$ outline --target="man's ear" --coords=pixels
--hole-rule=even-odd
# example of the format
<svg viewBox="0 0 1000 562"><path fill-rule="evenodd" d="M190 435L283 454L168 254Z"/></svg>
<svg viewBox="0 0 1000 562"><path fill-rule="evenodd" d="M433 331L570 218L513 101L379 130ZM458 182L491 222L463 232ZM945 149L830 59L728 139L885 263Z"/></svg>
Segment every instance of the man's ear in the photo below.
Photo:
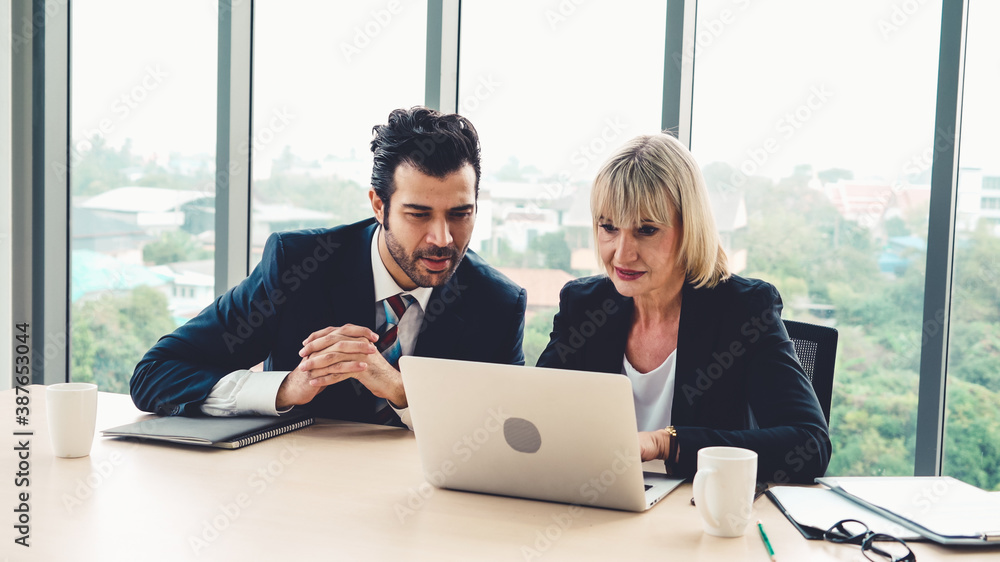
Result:
<svg viewBox="0 0 1000 562"><path fill-rule="evenodd" d="M374 189L370 189L368 193L373 212L376 219L383 227L385 223L384 216L384 204L380 198L377 195Z"/></svg>

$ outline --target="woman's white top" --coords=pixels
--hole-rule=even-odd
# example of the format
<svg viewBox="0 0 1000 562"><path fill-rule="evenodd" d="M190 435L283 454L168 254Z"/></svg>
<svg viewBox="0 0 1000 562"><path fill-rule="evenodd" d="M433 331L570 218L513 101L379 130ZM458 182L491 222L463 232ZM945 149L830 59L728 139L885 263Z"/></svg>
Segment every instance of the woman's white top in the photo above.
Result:
<svg viewBox="0 0 1000 562"><path fill-rule="evenodd" d="M674 394L676 361L676 350L674 350L660 366L647 373L641 373L630 364L627 357L623 357L624 374L631 380L638 431L654 431L671 425L672 403Z"/></svg>

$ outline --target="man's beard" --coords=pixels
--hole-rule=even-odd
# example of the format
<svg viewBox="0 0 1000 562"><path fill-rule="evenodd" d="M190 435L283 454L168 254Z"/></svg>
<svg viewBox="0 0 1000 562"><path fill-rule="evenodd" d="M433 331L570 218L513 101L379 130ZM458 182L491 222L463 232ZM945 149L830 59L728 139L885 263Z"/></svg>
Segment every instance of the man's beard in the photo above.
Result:
<svg viewBox="0 0 1000 562"><path fill-rule="evenodd" d="M428 248L415 250L413 254L407 254L404 248L399 243L388 229L384 229L385 241L390 254L397 264L412 281L419 287L426 287L443 286L448 282L463 259L467 247L460 250L454 245L441 248L432 246ZM443 272L429 275L419 261L423 257L436 259L449 258L449 268Z"/></svg>

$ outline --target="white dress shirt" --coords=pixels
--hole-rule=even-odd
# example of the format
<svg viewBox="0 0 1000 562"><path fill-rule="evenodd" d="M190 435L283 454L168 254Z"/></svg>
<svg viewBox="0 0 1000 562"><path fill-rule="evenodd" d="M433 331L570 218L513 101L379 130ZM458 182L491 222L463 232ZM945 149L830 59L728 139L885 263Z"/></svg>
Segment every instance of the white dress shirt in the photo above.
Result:
<svg viewBox="0 0 1000 562"><path fill-rule="evenodd" d="M276 410L276 398L281 384L290 371L273 371L255 372L245 369L232 372L218 381L201 407L202 413L213 416L262 415L277 415L288 412L291 408L280 411ZM398 323L397 338L400 343L402 355L413 355L423 318L433 287L419 287L410 291L403 291L389 273L379 254L378 239L382 227L378 227L372 239L371 247L372 276L374 281L375 301L372 305L375 310L376 328L385 321L385 313L381 301L396 294L402 293L410 295L417 301L408 308ZM390 401L389 404L407 427L412 429L408 408L395 408Z"/></svg>
<svg viewBox="0 0 1000 562"><path fill-rule="evenodd" d="M660 366L646 373L641 373L630 364L627 357L623 358L623 370L632 383L634 403L637 421L638 431L654 431L671 425L672 407L674 393L676 361L676 350L674 350Z"/></svg>

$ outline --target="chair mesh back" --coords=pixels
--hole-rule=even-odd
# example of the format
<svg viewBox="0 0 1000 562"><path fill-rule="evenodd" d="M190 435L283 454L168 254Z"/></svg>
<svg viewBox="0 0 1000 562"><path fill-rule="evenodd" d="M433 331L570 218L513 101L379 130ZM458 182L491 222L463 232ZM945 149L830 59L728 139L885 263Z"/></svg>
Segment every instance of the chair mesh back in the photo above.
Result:
<svg viewBox="0 0 1000 562"><path fill-rule="evenodd" d="M838 337L838 332L834 328L789 320L785 320L784 324L797 356L805 374L812 385L823 411L824 416L829 424L832 399L834 370Z"/></svg>
<svg viewBox="0 0 1000 562"><path fill-rule="evenodd" d="M816 357L818 346L817 342L808 340L792 339L796 354L809 380L812 381Z"/></svg>

